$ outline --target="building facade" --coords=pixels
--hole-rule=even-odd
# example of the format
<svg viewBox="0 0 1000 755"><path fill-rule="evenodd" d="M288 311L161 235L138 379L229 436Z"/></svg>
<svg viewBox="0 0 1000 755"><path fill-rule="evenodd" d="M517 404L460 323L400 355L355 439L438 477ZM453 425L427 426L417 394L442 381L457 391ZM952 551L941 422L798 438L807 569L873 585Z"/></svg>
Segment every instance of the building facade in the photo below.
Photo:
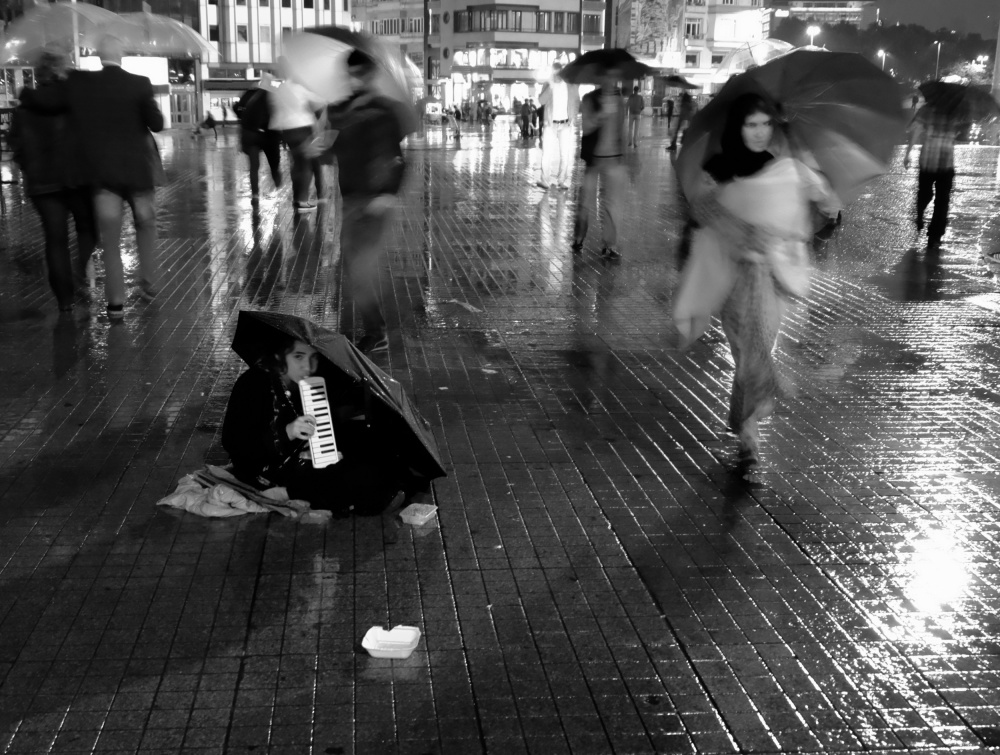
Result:
<svg viewBox="0 0 1000 755"><path fill-rule="evenodd" d="M680 74L694 83L701 84L707 91L712 87L712 74L728 53L747 43L767 38L770 30L770 10L765 8L762 0L623 0L614 11L613 44L627 48L633 55L662 72ZM652 89L650 94L663 94Z"/></svg>
<svg viewBox="0 0 1000 755"><path fill-rule="evenodd" d="M202 112L211 112L216 119L233 120L232 106L246 90L254 85L263 72L277 73L277 59L281 56L283 40L292 33L315 26L350 25L350 0L199 0L199 24L201 33L220 51L220 62L201 67Z"/></svg>
<svg viewBox="0 0 1000 755"><path fill-rule="evenodd" d="M684 47L681 74L698 83L707 83L726 55L749 42L759 41L767 37L770 29L770 12L763 7L762 0L686 0L684 19Z"/></svg>
<svg viewBox="0 0 1000 755"><path fill-rule="evenodd" d="M471 0L429 0L425 7L423 0L358 0L353 12L354 19L364 29L382 38L407 55L423 72L428 93L449 106L486 100L499 108L510 109L514 99L522 100L537 96L541 80L547 78L553 62L572 60L580 51L603 48L605 3L601 0L536 0L530 4L516 1L487 3Z"/></svg>
<svg viewBox="0 0 1000 755"><path fill-rule="evenodd" d="M834 24L846 23L861 28L874 19L874 0L776 0L770 4L777 12L778 17L794 17L808 23L836 25Z"/></svg>
<svg viewBox="0 0 1000 755"><path fill-rule="evenodd" d="M391 48L397 50L424 71L426 57L425 48L424 0L353 0L350 19L354 27L378 37Z"/></svg>

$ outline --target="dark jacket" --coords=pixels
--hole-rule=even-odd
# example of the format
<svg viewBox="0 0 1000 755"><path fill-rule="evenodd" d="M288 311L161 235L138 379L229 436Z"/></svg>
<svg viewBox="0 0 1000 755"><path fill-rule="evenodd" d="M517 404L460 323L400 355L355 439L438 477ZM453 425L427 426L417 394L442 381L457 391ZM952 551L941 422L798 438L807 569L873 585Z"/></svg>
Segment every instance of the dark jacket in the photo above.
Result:
<svg viewBox="0 0 1000 755"><path fill-rule="evenodd" d="M295 466L294 457L306 447L303 441L289 440L285 427L302 413L285 393L278 379L261 369L253 368L242 374L235 383L228 404L222 428L222 444L232 460L237 477L250 484L262 484L258 478L263 477L271 483L283 484L285 476L283 470L290 465Z"/></svg>
<svg viewBox="0 0 1000 755"><path fill-rule="evenodd" d="M74 153L75 140L69 129L67 116L63 115L45 115L33 112L20 106L13 114L10 135L14 158L21 170L26 192L30 196L52 193L84 185L83 177L76 175L76 161Z"/></svg>
<svg viewBox="0 0 1000 755"><path fill-rule="evenodd" d="M596 88L582 98L580 109L582 116L581 151L580 156L588 166L592 165L594 160L594 154L600 134L600 124L597 117L601 109L600 90Z"/></svg>
<svg viewBox="0 0 1000 755"><path fill-rule="evenodd" d="M23 89L19 98L24 107L42 113L66 113L75 142L74 153L77 159L77 175L88 177L94 187L130 191L149 191L162 180L162 166L150 132L158 132L164 128L164 119L154 99L152 86L148 78L129 73L116 66L108 66L97 72L71 71L66 80L57 85L36 90Z"/></svg>
<svg viewBox="0 0 1000 755"><path fill-rule="evenodd" d="M401 144L404 134L392 100L381 95L363 94L350 99L342 106L328 108L328 127L339 131L331 151L337 157L339 184L343 196L372 196L397 193L402 182L405 166L402 155Z"/></svg>
<svg viewBox="0 0 1000 755"><path fill-rule="evenodd" d="M263 132L268 130L270 118L270 110L267 91L258 88L249 90L242 95L237 103L233 106L233 110L239 120L241 128L252 131Z"/></svg>

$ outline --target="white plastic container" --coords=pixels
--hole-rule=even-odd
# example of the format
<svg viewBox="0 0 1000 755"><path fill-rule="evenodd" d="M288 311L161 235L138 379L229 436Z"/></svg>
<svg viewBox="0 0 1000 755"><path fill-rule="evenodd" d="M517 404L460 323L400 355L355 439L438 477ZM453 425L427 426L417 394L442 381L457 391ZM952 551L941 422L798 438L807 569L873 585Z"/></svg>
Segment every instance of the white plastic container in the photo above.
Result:
<svg viewBox="0 0 1000 755"><path fill-rule="evenodd" d="M437 506L431 504L417 503L412 503L400 511L400 515L404 523L416 526L420 526L426 524L436 516Z"/></svg>
<svg viewBox="0 0 1000 755"><path fill-rule="evenodd" d="M417 627L398 625L391 630L387 630L380 626L373 626L367 632L362 641L362 646L372 657L381 658L404 659L409 657L419 642L421 632Z"/></svg>

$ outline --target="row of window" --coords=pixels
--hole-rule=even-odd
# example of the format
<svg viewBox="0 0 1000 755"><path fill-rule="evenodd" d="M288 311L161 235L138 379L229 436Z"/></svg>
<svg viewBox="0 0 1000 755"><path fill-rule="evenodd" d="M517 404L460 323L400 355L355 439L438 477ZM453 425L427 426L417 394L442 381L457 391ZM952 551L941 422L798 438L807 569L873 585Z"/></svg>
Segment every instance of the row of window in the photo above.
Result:
<svg viewBox="0 0 1000 755"><path fill-rule="evenodd" d="M272 40L271 27L266 25L261 25L258 27L258 34L255 42L262 44L270 44ZM235 41L239 43L250 43L248 24L237 24L235 28L236 30ZM214 42L220 42L220 27L217 25L209 25L209 41ZM282 37L292 34L292 27L282 27Z"/></svg>
<svg viewBox="0 0 1000 755"><path fill-rule="evenodd" d="M240 43L248 43L252 41L256 43L265 44L272 44L272 28L268 25L261 25L257 27L257 38L251 41L250 36L249 26L245 24L237 24L235 27L235 40L228 40ZM217 43L221 41L220 36L220 27L217 25L209 25L209 41ZM293 33L293 27L281 27L281 38L285 38ZM419 27L420 19L414 20Z"/></svg>
<svg viewBox="0 0 1000 755"><path fill-rule="evenodd" d="M314 9L315 0L303 0L303 9ZM292 0L281 0L281 8L292 8ZM258 7L270 7L270 0L257 0ZM331 4L330 0L323 0L323 10L330 10ZM236 6L247 6L247 0L236 0ZM208 0L208 5L218 5L220 0ZM349 10L348 0L344 0L344 11Z"/></svg>
<svg viewBox="0 0 1000 755"><path fill-rule="evenodd" d="M456 11L454 18L454 32L503 31L575 34L580 33L580 14L573 12L551 11L526 11L511 9L492 9L488 10L476 10ZM603 16L599 14L583 14L583 33L598 34L603 33Z"/></svg>
<svg viewBox="0 0 1000 755"><path fill-rule="evenodd" d="M423 34L423 23L422 18L393 18L389 19L376 20L369 22L369 30L372 34L379 35L396 35L408 33L413 34Z"/></svg>

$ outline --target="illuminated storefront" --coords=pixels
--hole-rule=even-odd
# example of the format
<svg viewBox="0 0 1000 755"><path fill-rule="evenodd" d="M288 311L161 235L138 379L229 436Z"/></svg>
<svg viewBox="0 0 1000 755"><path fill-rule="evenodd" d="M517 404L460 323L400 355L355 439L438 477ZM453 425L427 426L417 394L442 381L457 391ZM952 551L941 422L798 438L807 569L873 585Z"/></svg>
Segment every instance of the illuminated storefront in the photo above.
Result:
<svg viewBox="0 0 1000 755"><path fill-rule="evenodd" d="M576 58L576 51L558 50L544 50L520 47L480 47L455 50L451 63L451 76L443 80L445 84L442 94L446 105L453 106L468 102L489 101L493 106L509 112L514 100L537 99L542 82L550 78L553 64L558 60L564 64Z"/></svg>

